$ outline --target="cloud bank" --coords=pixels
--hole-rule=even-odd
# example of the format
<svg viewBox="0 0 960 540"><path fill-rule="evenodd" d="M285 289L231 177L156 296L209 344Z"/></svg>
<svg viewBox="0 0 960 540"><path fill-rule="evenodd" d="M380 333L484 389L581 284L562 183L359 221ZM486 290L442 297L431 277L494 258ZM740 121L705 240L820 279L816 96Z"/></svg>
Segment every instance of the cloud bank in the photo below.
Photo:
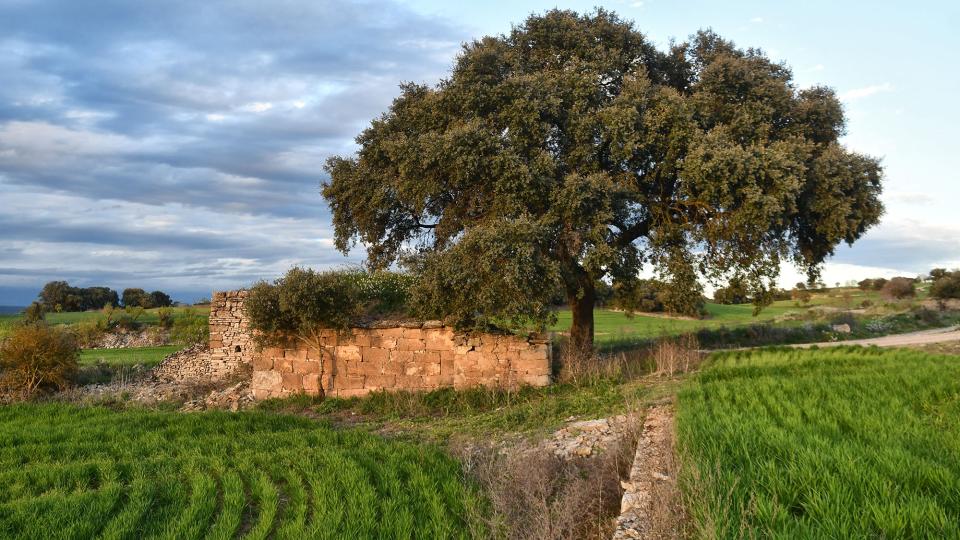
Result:
<svg viewBox="0 0 960 540"><path fill-rule="evenodd" d="M243 286L259 278L274 276L295 263L323 266L354 262L331 249L328 211L318 193L326 156L353 151L352 138L397 95L400 81L435 81L447 71L465 33L446 21L423 16L395 3L209 1L146 3L111 0L95 2L11 2L0 4L0 188L5 195L0 210L0 303L25 303L46 279L67 279L80 285L166 287L186 300L209 295L210 288Z"/></svg>

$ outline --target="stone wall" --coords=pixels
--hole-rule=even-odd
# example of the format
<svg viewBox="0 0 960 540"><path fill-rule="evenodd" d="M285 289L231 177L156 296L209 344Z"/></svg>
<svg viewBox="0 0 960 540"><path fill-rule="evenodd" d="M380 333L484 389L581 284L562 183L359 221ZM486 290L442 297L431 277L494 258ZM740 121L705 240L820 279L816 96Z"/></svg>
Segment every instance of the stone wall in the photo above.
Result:
<svg viewBox="0 0 960 540"><path fill-rule="evenodd" d="M342 332L328 331L323 334L320 352L313 347L267 348L254 360L252 388L256 399L284 396L299 393L318 395L322 389L324 395L341 397L360 396L376 390L428 391L444 387L464 388L474 386L517 387L523 385L544 386L550 383L550 348L546 339L531 339L510 335L485 334L477 336L457 335L453 329L433 322L384 327L390 323L381 323L378 328L353 328Z"/></svg>
<svg viewBox="0 0 960 540"><path fill-rule="evenodd" d="M163 381L175 381L201 383L218 382L241 377L250 372L254 358L257 353L243 311L243 302L247 293L242 291L214 292L211 302L209 320L210 339L207 346L194 346L169 356L153 370L154 377Z"/></svg>
<svg viewBox="0 0 960 540"><path fill-rule="evenodd" d="M257 355L257 348L249 328L243 305L247 295L247 290L236 290L238 291L214 292L212 296L209 322L211 371L223 377L231 374L244 366L250 366Z"/></svg>
<svg viewBox="0 0 960 540"><path fill-rule="evenodd" d="M252 371L251 387L257 400L300 393L345 397L362 395L377 390L400 390L423 391L445 387L464 388L479 385L505 387L528 385L542 386L549 384L551 363L548 339L543 336L528 338L510 335L487 334L471 336L460 334L438 322L382 321L371 327L324 331L317 347L293 342L285 348L267 348L259 350L253 339L243 307L247 292L243 290L213 293L209 322L210 338L208 349L195 349L169 358L154 370L159 378L213 382L239 377Z"/></svg>

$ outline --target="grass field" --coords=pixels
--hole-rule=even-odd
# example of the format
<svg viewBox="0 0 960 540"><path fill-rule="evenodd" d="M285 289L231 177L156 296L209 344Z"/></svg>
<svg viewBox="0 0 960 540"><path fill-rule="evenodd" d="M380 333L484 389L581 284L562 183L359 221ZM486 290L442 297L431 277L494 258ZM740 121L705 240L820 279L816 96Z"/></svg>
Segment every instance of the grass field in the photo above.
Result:
<svg viewBox="0 0 960 540"><path fill-rule="evenodd" d="M960 538L960 359L910 350L838 348L829 350L740 352L716 355L679 395L677 429L684 467L682 481L698 536L725 538L754 537L815 538Z"/></svg>
<svg viewBox="0 0 960 540"><path fill-rule="evenodd" d="M120 412L99 408L47 404L0 407L0 506L0 535L7 538L229 538L306 538L445 538L466 536L471 522L466 509L484 507L475 490L463 483L458 463L432 447L388 440L358 431L329 429L312 420L260 413L174 413L131 410Z"/></svg>
<svg viewBox="0 0 960 540"><path fill-rule="evenodd" d="M86 312L63 312L59 313L53 312L46 314L45 319L49 324L74 324L86 321L94 321L103 318L103 314L99 311L88 311ZM178 307L172 309L175 317L189 310L197 314L205 316L209 316L209 307ZM143 315L137 321L144 324L157 324L159 320L157 313L158 309L150 309L144 311ZM6 314L0 316L0 325L9 324L17 321L22 318L22 314ZM120 309L117 313L122 314L124 310Z"/></svg>
<svg viewBox="0 0 960 540"><path fill-rule="evenodd" d="M81 351L80 366L92 365L98 362L103 362L115 366L130 366L139 364L149 367L156 365L167 356L183 347L179 345L114 349L85 349Z"/></svg>

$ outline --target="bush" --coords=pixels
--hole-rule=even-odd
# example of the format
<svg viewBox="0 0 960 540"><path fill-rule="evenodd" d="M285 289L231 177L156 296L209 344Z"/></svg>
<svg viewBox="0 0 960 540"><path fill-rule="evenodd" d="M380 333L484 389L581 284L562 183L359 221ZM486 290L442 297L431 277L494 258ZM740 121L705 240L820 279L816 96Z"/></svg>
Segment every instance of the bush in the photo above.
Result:
<svg viewBox="0 0 960 540"><path fill-rule="evenodd" d="M71 326L71 329L79 345L84 348L94 348L104 332L100 321L88 320L83 320Z"/></svg>
<svg viewBox="0 0 960 540"><path fill-rule="evenodd" d="M75 338L70 332L41 323L31 323L18 326L0 345L0 390L7 396L29 398L40 392L62 389L68 386L78 367L79 351Z"/></svg>
<svg viewBox="0 0 960 540"><path fill-rule="evenodd" d="M960 298L960 270L948 272L941 275L935 280L930 289L930 296L939 300L954 299Z"/></svg>
<svg viewBox="0 0 960 540"><path fill-rule="evenodd" d="M252 328L260 332L260 341L271 342L292 337L313 338L324 328L346 328L360 316L362 303L358 279L343 272L321 272L295 267L273 283L259 282L252 287L245 302L245 308Z"/></svg>
<svg viewBox="0 0 960 540"><path fill-rule="evenodd" d="M173 317L173 310L169 307L162 307L157 310L157 313L159 326L163 328L168 329L172 327L174 322Z"/></svg>
<svg viewBox="0 0 960 540"><path fill-rule="evenodd" d="M170 336L171 341L180 345L189 346L197 344L206 344L209 340L209 328L208 319L190 310L186 310L183 314L174 320Z"/></svg>
<svg viewBox="0 0 960 540"><path fill-rule="evenodd" d="M39 302L34 302L24 310L24 323L36 323L43 322L45 317L46 311L44 305Z"/></svg>
<svg viewBox="0 0 960 540"><path fill-rule="evenodd" d="M881 291L881 295L888 300L897 300L914 297L916 295L914 279L903 277L895 277L886 282Z"/></svg>
<svg viewBox="0 0 960 540"><path fill-rule="evenodd" d="M116 320L116 326L126 330L134 330L140 327L138 321L145 311L143 307L125 306L121 315Z"/></svg>

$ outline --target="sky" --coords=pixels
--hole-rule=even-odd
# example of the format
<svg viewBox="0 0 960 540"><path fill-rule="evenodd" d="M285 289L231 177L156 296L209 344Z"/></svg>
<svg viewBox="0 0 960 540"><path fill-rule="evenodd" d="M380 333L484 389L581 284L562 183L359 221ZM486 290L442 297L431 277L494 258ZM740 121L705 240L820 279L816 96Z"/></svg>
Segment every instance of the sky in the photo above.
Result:
<svg viewBox="0 0 960 540"><path fill-rule="evenodd" d="M483 2L290 0L252 1L0 0L0 305L26 305L47 280L64 279L77 286L137 287L166 290L183 302L209 297L211 291L246 286L259 279L274 279L295 264L321 268L361 263L362 249L345 256L334 249L329 210L319 194L325 158L355 152L354 137L388 107L402 81L434 83L447 74L463 42L505 32L531 14L557 7L586 11L600 5L631 21L661 48L708 27L743 47L758 47L792 67L797 86L826 85L837 89L848 117L847 147L882 158L886 173L883 221L852 247L841 246L825 266L826 283L867 277L921 274L936 266L960 267L960 148L953 130L960 124L960 77L955 56L960 50L960 2L669 2L662 0L593 2L487 1ZM800 280L799 272L787 266L781 274L784 286Z"/></svg>

